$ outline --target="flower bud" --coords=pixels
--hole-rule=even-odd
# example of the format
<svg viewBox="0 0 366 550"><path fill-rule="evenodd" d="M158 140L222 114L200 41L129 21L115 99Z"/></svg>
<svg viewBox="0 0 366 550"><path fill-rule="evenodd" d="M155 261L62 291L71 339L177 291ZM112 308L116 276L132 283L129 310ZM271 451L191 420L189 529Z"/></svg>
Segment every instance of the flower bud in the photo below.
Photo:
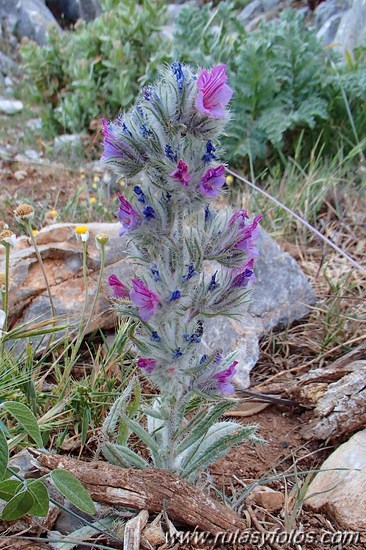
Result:
<svg viewBox="0 0 366 550"><path fill-rule="evenodd" d="M14 210L14 213L16 221L21 222L27 222L33 219L34 215L34 211L33 207L28 204L25 203L20 205Z"/></svg>
<svg viewBox="0 0 366 550"><path fill-rule="evenodd" d="M15 247L16 245L16 236L12 231L8 230L4 230L0 232L0 244L4 246L5 247Z"/></svg>
<svg viewBox="0 0 366 550"><path fill-rule="evenodd" d="M101 249L109 240L109 236L106 234L100 233L95 236L95 240L97 249Z"/></svg>

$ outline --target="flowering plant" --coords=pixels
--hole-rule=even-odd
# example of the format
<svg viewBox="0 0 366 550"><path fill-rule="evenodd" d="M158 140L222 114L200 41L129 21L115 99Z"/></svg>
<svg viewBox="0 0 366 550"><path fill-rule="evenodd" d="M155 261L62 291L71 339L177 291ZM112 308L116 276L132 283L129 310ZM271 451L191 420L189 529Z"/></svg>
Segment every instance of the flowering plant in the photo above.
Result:
<svg viewBox="0 0 366 550"><path fill-rule="evenodd" d="M254 435L255 426L243 426L231 421L214 423L232 403L221 398L233 392L232 380L236 373L235 352L224 357L219 345L209 354L202 354L200 344L203 337L205 318L221 315L239 319L247 307L250 291L248 287L254 277L255 239L260 216L251 221L245 211L216 210L213 206L225 182L225 168L218 158L218 138L230 116L227 108L232 92L227 83L225 65L202 71L198 78L191 68L176 62L165 69L156 84L145 87L133 108L113 122L103 121L104 147L103 161L121 178L140 177L133 189L135 199L131 202L120 194L117 216L121 224L120 234L127 240L130 257L135 260L136 274L131 281L120 281L116 273L110 277L109 284L113 290L115 307L121 315L135 318L141 322L132 339L140 355L137 365L159 391L150 408L144 410L147 417L146 429L126 414L126 402L132 390L131 384L112 408L104 427L105 434L112 435L119 419L149 447L154 465L191 479L203 468L225 454L229 448L247 438L253 441L261 441ZM119 441L105 443L103 451L108 460L123 466L148 467L149 463ZM189 412L193 396L198 394L206 405ZM206 271L214 263L215 271Z"/></svg>

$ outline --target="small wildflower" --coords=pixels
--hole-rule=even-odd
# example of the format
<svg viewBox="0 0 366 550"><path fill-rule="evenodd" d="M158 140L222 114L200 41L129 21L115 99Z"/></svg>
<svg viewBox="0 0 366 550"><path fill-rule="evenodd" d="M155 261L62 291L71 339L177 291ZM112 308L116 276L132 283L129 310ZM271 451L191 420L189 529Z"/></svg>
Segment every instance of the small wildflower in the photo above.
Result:
<svg viewBox="0 0 366 550"><path fill-rule="evenodd" d="M157 264L153 264L150 270L155 281L161 281L161 277L158 269L156 265Z"/></svg>
<svg viewBox="0 0 366 550"><path fill-rule="evenodd" d="M151 334L150 340L154 342L158 342L157 343L161 342L161 339L157 332L158 331L152 331Z"/></svg>
<svg viewBox="0 0 366 550"><path fill-rule="evenodd" d="M208 169L207 171L201 179L200 186L200 190L203 195L211 197L216 197L219 193L220 188L224 185L225 181L225 177L224 175L225 169L223 165L213 168Z"/></svg>
<svg viewBox="0 0 366 550"><path fill-rule="evenodd" d="M173 355L173 359L178 359L179 357L183 356L183 354L180 349L181 348L178 348L174 350Z"/></svg>
<svg viewBox="0 0 366 550"><path fill-rule="evenodd" d="M248 256L253 257L258 256L258 252L256 248L256 241L258 234L258 227L259 223L263 216L259 215L254 218L251 224L245 226L244 224L240 225L239 226L241 230L239 237L235 247L247 252Z"/></svg>
<svg viewBox="0 0 366 550"><path fill-rule="evenodd" d="M231 185L233 183L234 179L232 175L230 174L227 175L225 180L227 185Z"/></svg>
<svg viewBox="0 0 366 550"><path fill-rule="evenodd" d="M91 204L95 204L96 202L96 198L92 196L91 198L90 196L89 203Z"/></svg>
<svg viewBox="0 0 366 550"><path fill-rule="evenodd" d="M254 260L252 257L244 266L242 271L235 276L232 281L231 286L233 288L245 288L247 287L250 280L253 280L254 276L253 268L254 264Z"/></svg>
<svg viewBox="0 0 366 550"><path fill-rule="evenodd" d="M130 294L130 298L139 309L140 318L144 321L148 321L157 311L159 304L159 300L158 296L145 285L141 280L137 279L132 279L133 289Z"/></svg>
<svg viewBox="0 0 366 550"><path fill-rule="evenodd" d="M33 219L34 215L34 211L33 207L28 204L20 204L14 211L14 213L16 221L21 222L27 222Z"/></svg>
<svg viewBox="0 0 366 550"><path fill-rule="evenodd" d="M105 245L109 240L109 236L106 234L102 233L95 235L95 240L97 249L101 249L101 247Z"/></svg>
<svg viewBox="0 0 366 550"><path fill-rule="evenodd" d="M171 65L172 71L173 73L176 77L178 85L179 90L182 91L184 83L184 74L182 70L182 66L181 63L177 62L173 62Z"/></svg>
<svg viewBox="0 0 366 550"><path fill-rule="evenodd" d="M35 229L33 229L32 232L33 236L36 236L39 232L39 230Z"/></svg>
<svg viewBox="0 0 366 550"><path fill-rule="evenodd" d="M114 297L119 298L128 298L130 293L128 288L123 284L115 274L111 274L108 279L108 283L109 285L112 289L114 293Z"/></svg>
<svg viewBox="0 0 366 550"><path fill-rule="evenodd" d="M169 300L170 301L174 301L178 299L180 299L181 295L181 292L178 290L174 290L176 291L173 291Z"/></svg>
<svg viewBox="0 0 366 550"><path fill-rule="evenodd" d="M219 288L220 284L217 282L216 277L218 272L217 271L211 276L211 280L208 289L210 291L212 291L218 288Z"/></svg>
<svg viewBox="0 0 366 550"><path fill-rule="evenodd" d="M208 140L206 144L206 151L204 155L202 157L202 161L206 164L210 163L213 160L217 158L215 154L214 156L214 152L217 150L215 148L210 140Z"/></svg>
<svg viewBox="0 0 366 550"><path fill-rule="evenodd" d="M142 190L139 186L135 186L133 190L134 192L138 197L138 199L137 200L142 203L145 203L145 196Z"/></svg>
<svg viewBox="0 0 366 550"><path fill-rule="evenodd" d="M222 395L226 395L234 392L234 387L231 383L232 380L237 371L235 368L238 363L236 360L226 370L220 371L213 375L213 377L216 381L217 387L220 391Z"/></svg>
<svg viewBox="0 0 366 550"><path fill-rule="evenodd" d="M144 215L147 220L154 219L156 218L156 214L154 209L150 206L148 205L144 208L143 213Z"/></svg>
<svg viewBox="0 0 366 550"><path fill-rule="evenodd" d="M80 225L75 228L75 233L77 240L84 242L87 242L89 238L89 231L88 227L84 225Z"/></svg>
<svg viewBox="0 0 366 550"><path fill-rule="evenodd" d="M154 369L156 368L157 364L156 360L152 358L139 358L137 362L138 367L144 369L147 374L151 374Z"/></svg>
<svg viewBox="0 0 366 550"><path fill-rule="evenodd" d="M201 357L200 361L200 365L204 364L208 358L208 356L209 355L205 354Z"/></svg>
<svg viewBox="0 0 366 550"><path fill-rule="evenodd" d="M58 216L58 211L53 209L51 210L46 212L44 218L44 222L49 225L55 223L56 220Z"/></svg>
<svg viewBox="0 0 366 550"><path fill-rule="evenodd" d="M4 230L0 232L0 244L4 246L5 247L15 247L16 245L16 236L12 231L8 230Z"/></svg>
<svg viewBox="0 0 366 550"><path fill-rule="evenodd" d="M210 118L223 118L225 115L225 108L231 99L233 92L231 88L226 83L228 79L226 72L226 66L225 64L214 67L211 71L203 70L197 80L197 85L198 91L195 102L196 107L200 114L204 115Z"/></svg>
<svg viewBox="0 0 366 550"><path fill-rule="evenodd" d="M140 225L140 215L132 206L122 195L118 194L119 202L119 208L116 214L122 226L119 235L122 236L128 231L134 229Z"/></svg>
<svg viewBox="0 0 366 550"><path fill-rule="evenodd" d="M186 282L190 280L196 273L195 269L193 265L192 265L185 266L188 268L187 271L186 275L183 276L183 282Z"/></svg>
<svg viewBox="0 0 366 550"><path fill-rule="evenodd" d="M172 145L167 144L164 149L165 155L168 159L175 163L177 162L177 152L174 152L171 146Z"/></svg>
<svg viewBox="0 0 366 550"><path fill-rule="evenodd" d="M187 186L192 177L189 173L187 164L182 160L179 160L177 166L177 167L170 175L171 178L180 182L182 185Z"/></svg>

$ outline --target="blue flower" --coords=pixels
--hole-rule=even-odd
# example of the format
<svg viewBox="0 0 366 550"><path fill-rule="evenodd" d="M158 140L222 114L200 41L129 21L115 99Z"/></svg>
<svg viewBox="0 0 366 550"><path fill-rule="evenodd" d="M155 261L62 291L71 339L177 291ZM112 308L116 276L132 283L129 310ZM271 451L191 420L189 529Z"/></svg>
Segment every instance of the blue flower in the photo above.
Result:
<svg viewBox="0 0 366 550"><path fill-rule="evenodd" d="M176 150L175 152L174 152L171 146L172 145L166 144L164 152L165 152L165 156L170 160L175 163L177 163L178 158Z"/></svg>
<svg viewBox="0 0 366 550"><path fill-rule="evenodd" d="M176 359L182 356L183 354L180 349L181 348L177 348L173 353L173 359Z"/></svg>
<svg viewBox="0 0 366 550"><path fill-rule="evenodd" d="M142 137L146 139L153 135L153 133L150 129L149 130L145 124L142 124L139 130Z"/></svg>
<svg viewBox="0 0 366 550"><path fill-rule="evenodd" d="M157 264L153 264L150 270L152 274L155 281L161 281L161 277L158 269L156 265Z"/></svg>
<svg viewBox="0 0 366 550"><path fill-rule="evenodd" d="M200 361L200 365L201 365L206 362L206 361L208 357L209 356L205 354L201 357Z"/></svg>
<svg viewBox="0 0 366 550"><path fill-rule="evenodd" d="M150 206L148 204L143 211L143 213L147 220L148 219L152 219L156 218L156 214L154 209Z"/></svg>
<svg viewBox="0 0 366 550"><path fill-rule="evenodd" d="M173 291L169 300L169 301L173 301L179 299L181 296L181 292L178 290L174 290L176 291Z"/></svg>
<svg viewBox="0 0 366 550"><path fill-rule="evenodd" d="M168 203L170 200L172 195L168 192L167 192L165 196L165 199Z"/></svg>
<svg viewBox="0 0 366 550"><path fill-rule="evenodd" d="M183 282L186 282L190 280L196 273L196 272L193 265L188 265L187 267L188 269L186 275L183 276Z"/></svg>
<svg viewBox="0 0 366 550"><path fill-rule="evenodd" d="M184 84L184 74L183 72L181 63L177 62L172 62L171 66L173 73L176 77L176 78L178 85L179 90L182 91Z"/></svg>
<svg viewBox="0 0 366 550"><path fill-rule="evenodd" d="M206 164L210 163L213 160L217 158L216 155L213 154L216 150L211 141L209 139L206 144L206 151L204 155L202 157L202 161Z"/></svg>
<svg viewBox="0 0 366 550"><path fill-rule="evenodd" d="M144 203L145 203L145 196L142 190L139 186L135 186L133 190L134 192L138 197L138 201Z"/></svg>
<svg viewBox="0 0 366 550"><path fill-rule="evenodd" d="M132 137L132 133L131 132L128 128L126 124L123 121L121 125L122 129L123 133L124 133L130 137Z"/></svg>
<svg viewBox="0 0 366 550"><path fill-rule="evenodd" d="M211 211L210 213L209 207L210 206L206 205L205 210L205 224L211 216Z"/></svg>
<svg viewBox="0 0 366 550"><path fill-rule="evenodd" d="M152 331L151 334L150 340L154 342L161 342L161 338L160 337L156 331Z"/></svg>
<svg viewBox="0 0 366 550"><path fill-rule="evenodd" d="M212 291L219 287L220 286L218 282L216 281L216 277L218 272L217 271L211 276L211 280L208 289L208 291Z"/></svg>

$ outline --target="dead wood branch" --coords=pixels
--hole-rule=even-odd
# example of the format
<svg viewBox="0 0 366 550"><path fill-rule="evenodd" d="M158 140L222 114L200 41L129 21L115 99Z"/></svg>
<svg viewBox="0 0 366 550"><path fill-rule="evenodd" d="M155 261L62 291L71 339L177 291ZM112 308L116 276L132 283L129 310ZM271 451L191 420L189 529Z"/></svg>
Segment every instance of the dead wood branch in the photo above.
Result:
<svg viewBox="0 0 366 550"><path fill-rule="evenodd" d="M104 462L84 462L65 456L50 454L36 450L29 449L43 469L52 470L58 468L67 470L76 476L84 485L94 500L104 504L130 507L135 509L158 513L165 509L171 519L178 522L215 535L223 531L233 532L237 529L246 529L247 525L244 519L240 518L234 511L205 495L195 487L186 481L164 470L154 469L139 470L131 469L123 469Z"/></svg>

